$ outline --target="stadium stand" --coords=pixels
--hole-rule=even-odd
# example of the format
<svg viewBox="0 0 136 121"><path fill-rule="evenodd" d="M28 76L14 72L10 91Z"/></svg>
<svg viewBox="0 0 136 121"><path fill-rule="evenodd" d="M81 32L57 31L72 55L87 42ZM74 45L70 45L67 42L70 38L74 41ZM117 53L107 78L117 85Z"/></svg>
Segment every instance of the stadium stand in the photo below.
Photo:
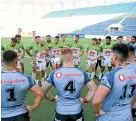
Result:
<svg viewBox="0 0 136 121"><path fill-rule="evenodd" d="M108 14L123 13L128 13L134 6L135 8L136 3L134 2L132 3L128 3L118 4L103 6L99 6L91 7L83 8L73 9L65 10L55 11L51 12L41 18L52 18L63 17L78 16L92 15L99 14Z"/></svg>

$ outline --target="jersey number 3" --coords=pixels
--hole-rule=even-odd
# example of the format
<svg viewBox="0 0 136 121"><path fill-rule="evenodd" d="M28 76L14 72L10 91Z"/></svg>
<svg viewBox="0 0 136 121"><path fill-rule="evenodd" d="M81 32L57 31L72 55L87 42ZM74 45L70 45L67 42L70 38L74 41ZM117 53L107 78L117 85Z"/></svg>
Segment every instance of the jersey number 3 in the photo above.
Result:
<svg viewBox="0 0 136 121"><path fill-rule="evenodd" d="M73 80L71 81L69 81L64 88L65 93L67 91L69 91L70 93L74 93L76 89L75 86L75 81Z"/></svg>
<svg viewBox="0 0 136 121"><path fill-rule="evenodd" d="M15 88L10 88L5 91L8 93L9 93L9 98L6 99L9 101L16 101L15 94Z"/></svg>

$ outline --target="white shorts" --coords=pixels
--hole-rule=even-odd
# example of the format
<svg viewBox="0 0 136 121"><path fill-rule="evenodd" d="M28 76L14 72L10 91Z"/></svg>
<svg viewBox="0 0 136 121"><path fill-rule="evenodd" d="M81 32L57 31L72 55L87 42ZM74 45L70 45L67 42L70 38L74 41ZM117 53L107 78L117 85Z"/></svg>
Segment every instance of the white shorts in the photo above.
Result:
<svg viewBox="0 0 136 121"><path fill-rule="evenodd" d="M112 66L111 63L111 59L105 59L107 60L102 60L102 66L107 67L105 66L111 67Z"/></svg>
<svg viewBox="0 0 136 121"><path fill-rule="evenodd" d="M36 64L36 71L41 71L46 70L46 60L45 62L39 61L37 61Z"/></svg>
<svg viewBox="0 0 136 121"><path fill-rule="evenodd" d="M55 58L51 58L51 63L54 64L61 64L61 58L59 57Z"/></svg>
<svg viewBox="0 0 136 121"><path fill-rule="evenodd" d="M51 58L49 56L45 58L45 59L47 63L51 61Z"/></svg>
<svg viewBox="0 0 136 121"><path fill-rule="evenodd" d="M92 60L87 60L87 62L86 66L91 66L97 63L97 60L91 61Z"/></svg>
<svg viewBox="0 0 136 121"><path fill-rule="evenodd" d="M73 61L74 66L75 65L79 65L80 61L80 58L76 59L78 58L74 58Z"/></svg>

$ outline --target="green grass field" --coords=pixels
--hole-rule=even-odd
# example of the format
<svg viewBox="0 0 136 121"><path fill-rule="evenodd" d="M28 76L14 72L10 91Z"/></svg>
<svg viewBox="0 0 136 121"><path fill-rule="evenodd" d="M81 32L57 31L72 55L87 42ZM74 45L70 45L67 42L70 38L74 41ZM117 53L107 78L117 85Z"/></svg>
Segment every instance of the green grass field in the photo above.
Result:
<svg viewBox="0 0 136 121"><path fill-rule="evenodd" d="M31 121L52 121L53 119L54 114L55 110L55 103L50 102L46 100L44 100L40 106L39 107L39 108L29 114L31 114ZM93 113L93 111L91 105L92 104L86 104L84 105L83 106L83 107L85 115L85 121L95 121L96 119ZM30 74L31 76L32 71L32 67L31 65L32 59L26 54L24 61L25 63L25 73ZM32 44L32 39L30 38L22 38L22 41L25 47L27 47ZM85 49L90 43L91 45L91 40L87 39L80 39L80 43L84 46ZM29 92L27 96L27 101L29 105L33 104L34 98L32 94L32 93ZM86 62L84 54L81 59L81 61L80 68L84 69L85 67ZM10 42L10 38L2 38L2 41L1 42L3 46L5 46ZM82 91L82 96L85 97L88 91L89 90L85 87ZM51 90L55 97L55 94L56 96L55 90L53 87ZM72 38L67 38L67 41L72 41ZM48 73L50 72L50 68L48 72Z"/></svg>
<svg viewBox="0 0 136 121"><path fill-rule="evenodd" d="M39 108L29 114L31 114L31 121L52 121L54 115L55 109L55 103L50 102L46 100L44 100L40 106L39 107ZM84 107L85 117L85 121L95 121L95 117L92 110L91 104L86 104L82 107ZM25 65L25 73L30 74L32 73L32 67L31 65L32 59L26 54L24 61ZM32 44L32 38L22 38L22 43L23 43L25 47L27 47ZM27 101L30 106L33 103L34 99L34 98L31 92L29 92L27 96ZM80 43L86 48L91 41L88 39L80 39ZM2 38L1 43L4 46L8 45L10 41L10 38ZM80 66L83 70L85 67L86 62L84 58L86 57L84 55L81 59L81 62ZM88 91L86 87L82 90L82 96L85 97L87 93L87 91ZM53 88L51 89L53 94L56 95L55 89ZM72 41L72 38L67 38L67 41ZM50 70L50 68L48 72L49 74Z"/></svg>

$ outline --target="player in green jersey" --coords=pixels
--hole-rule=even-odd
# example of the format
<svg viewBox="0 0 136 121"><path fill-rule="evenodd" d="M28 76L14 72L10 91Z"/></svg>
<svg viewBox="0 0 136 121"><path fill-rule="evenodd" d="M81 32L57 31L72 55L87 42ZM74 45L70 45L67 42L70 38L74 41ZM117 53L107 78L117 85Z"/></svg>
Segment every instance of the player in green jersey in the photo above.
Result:
<svg viewBox="0 0 136 121"><path fill-rule="evenodd" d="M53 43L51 41L51 35L47 35L46 38L46 45L48 49L48 53L51 54L51 48L53 47ZM51 64L51 60L50 56L46 56L45 60L46 58L46 67L48 68L49 65L52 66Z"/></svg>
<svg viewBox="0 0 136 121"><path fill-rule="evenodd" d="M112 50L111 49L113 45L111 42L111 37L109 36L106 37L106 42L102 45L100 47L101 51L102 55L101 53L102 57L102 61L101 74L99 76L99 82L101 78L102 77L105 70L105 67L108 67L108 71L111 71L112 67L111 62L111 54Z"/></svg>
<svg viewBox="0 0 136 121"><path fill-rule="evenodd" d="M40 36L36 36L35 38L35 42L31 43L33 44L31 45L26 49L26 53L30 56L32 57L32 52L31 54L30 50L34 51L32 50L34 49L38 46L40 38ZM33 67L32 77L35 78L36 77L36 73L35 66L33 62L33 59L32 61L32 69Z"/></svg>
<svg viewBox="0 0 136 121"><path fill-rule="evenodd" d="M16 38L12 38L10 44L5 47L5 51L8 50L12 50L16 52L18 56L17 70L20 72L23 72L23 69L21 64L21 60L23 56L23 52L22 49L19 48L19 46L16 46L17 41Z"/></svg>
<svg viewBox="0 0 136 121"><path fill-rule="evenodd" d="M39 44L36 46L37 47L33 49L33 53L32 56L34 65L36 72L36 79L38 84L39 84L40 86L43 81L45 77L46 79L45 75L46 77L46 62L45 58L47 55L47 50L46 49L44 40L40 39L42 40L39 40Z"/></svg>
<svg viewBox="0 0 136 121"><path fill-rule="evenodd" d="M74 38L74 41L71 45L71 47L73 55L73 65L74 63L75 67L79 67L78 66L80 63L80 58L83 54L84 53L84 49L82 45L79 44L79 37L77 34Z"/></svg>
<svg viewBox="0 0 136 121"><path fill-rule="evenodd" d="M87 61L86 70L88 73L91 66L92 71L91 75L91 79L93 79L94 78L96 66L97 60L100 56L100 49L97 45L97 40L98 39L94 38L92 40L92 45L89 46L86 51L86 55Z"/></svg>
<svg viewBox="0 0 136 121"><path fill-rule="evenodd" d="M52 70L53 69L54 70L58 68L60 68L61 60L61 45L59 41L59 36L55 36L55 41L54 39L55 43L54 41L52 48L51 46L49 51L52 53L48 53L51 59Z"/></svg>
<svg viewBox="0 0 136 121"><path fill-rule="evenodd" d="M18 48L22 49L23 54L20 64L21 62L22 69L24 73L24 64L23 60L25 55L25 51L23 43L21 41L21 35L15 35L15 37L17 41L16 46L18 46Z"/></svg>

